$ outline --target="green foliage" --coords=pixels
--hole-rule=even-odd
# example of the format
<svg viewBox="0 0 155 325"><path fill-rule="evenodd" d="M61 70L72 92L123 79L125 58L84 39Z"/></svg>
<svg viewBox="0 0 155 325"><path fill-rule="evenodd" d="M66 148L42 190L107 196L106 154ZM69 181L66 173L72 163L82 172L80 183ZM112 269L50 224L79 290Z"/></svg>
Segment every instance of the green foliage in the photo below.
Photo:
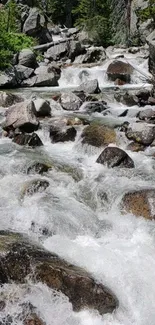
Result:
<svg viewBox="0 0 155 325"><path fill-rule="evenodd" d="M155 0L149 0L149 2L148 7L147 7L144 9L137 9L137 15L142 22L146 21L148 19L152 19L155 24Z"/></svg>
<svg viewBox="0 0 155 325"><path fill-rule="evenodd" d="M111 37L111 33L110 12L111 14L110 6L108 0L79 0L78 5L77 7L73 9L73 13L75 14L77 18L76 21L76 25L80 27L85 29L93 40L95 44L100 45L106 46L110 44Z"/></svg>
<svg viewBox="0 0 155 325"><path fill-rule="evenodd" d="M16 33L16 20L14 16L16 7L15 6L13 1L10 1L9 5L10 7L7 6L6 8L0 10L0 69L2 69L7 67L11 65L11 60L13 56L13 54L21 50L21 49L30 47L34 44L34 40L24 34L20 33Z"/></svg>

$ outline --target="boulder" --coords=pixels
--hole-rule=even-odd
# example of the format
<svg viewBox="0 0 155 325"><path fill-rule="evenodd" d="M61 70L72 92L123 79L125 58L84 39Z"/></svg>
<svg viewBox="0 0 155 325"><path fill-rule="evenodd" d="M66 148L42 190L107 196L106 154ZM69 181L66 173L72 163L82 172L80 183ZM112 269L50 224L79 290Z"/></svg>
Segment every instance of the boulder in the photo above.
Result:
<svg viewBox="0 0 155 325"><path fill-rule="evenodd" d="M155 29L147 38L147 42L149 46L149 70L154 76L155 74Z"/></svg>
<svg viewBox="0 0 155 325"><path fill-rule="evenodd" d="M23 66L30 68L35 69L37 65L36 57L32 50L28 49L24 49L20 51L18 58L18 65Z"/></svg>
<svg viewBox="0 0 155 325"><path fill-rule="evenodd" d="M58 78L57 74L55 74L50 66L41 66L37 68L34 73L36 75L26 80L21 84L24 86L28 86L30 87L35 86L37 87L42 86L58 86Z"/></svg>
<svg viewBox="0 0 155 325"><path fill-rule="evenodd" d="M75 57L85 52L85 48L83 47L79 41L71 40L69 44L69 60L70 58L72 62L74 61Z"/></svg>
<svg viewBox="0 0 155 325"><path fill-rule="evenodd" d="M52 42L52 35L49 30L45 27L46 25L46 21L44 16L43 16L38 8L32 7L34 8L30 8L28 17L27 18L24 23L23 28L23 32L29 36L37 38L39 42L39 44L43 44L45 43Z"/></svg>
<svg viewBox="0 0 155 325"><path fill-rule="evenodd" d="M66 55L67 55L68 49L69 51L68 44L67 42L63 42L65 43L60 43L49 48L45 54L44 53L45 58L52 60L50 61L55 61L59 60Z"/></svg>
<svg viewBox="0 0 155 325"><path fill-rule="evenodd" d="M129 64L122 61L118 61L116 60L111 63L110 64L107 69L107 74L109 79L113 81L116 81L114 80L118 79L122 80L128 83L130 82L131 75L133 71L133 67Z"/></svg>
<svg viewBox="0 0 155 325"><path fill-rule="evenodd" d="M17 64L19 65L17 65L14 67L16 71L16 77L19 85L23 80L27 79L33 74L34 70L34 69L27 67L23 65Z"/></svg>
<svg viewBox="0 0 155 325"><path fill-rule="evenodd" d="M80 85L80 86L77 87L77 91L80 91L78 92L82 91L89 94L96 94L101 92L101 91L99 87L98 80L96 79L92 80L88 80Z"/></svg>
<svg viewBox="0 0 155 325"><path fill-rule="evenodd" d="M17 87L18 84L17 83L16 74L14 68L10 68L12 69L9 69L4 72L0 72L0 88L6 89L7 88L13 88Z"/></svg>
<svg viewBox="0 0 155 325"><path fill-rule="evenodd" d="M134 152L144 151L146 147L143 145L136 142L133 142L129 143L129 144L126 149L131 151Z"/></svg>
<svg viewBox="0 0 155 325"><path fill-rule="evenodd" d="M37 117L42 117L51 116L51 110L50 103L48 101L41 98L37 98L37 99L33 101L35 106L36 114Z"/></svg>
<svg viewBox="0 0 155 325"><path fill-rule="evenodd" d="M105 60L106 58L106 54L104 49L101 45L101 47L97 47L91 46L93 47L90 47L86 49L86 53L78 56L76 57L74 63L84 64L85 63L94 63L99 61L101 62Z"/></svg>
<svg viewBox="0 0 155 325"><path fill-rule="evenodd" d="M37 134L36 133L28 134L22 133L18 133L20 134L15 134L12 141L19 145L27 145L33 147L42 146L43 144L41 140Z"/></svg>
<svg viewBox="0 0 155 325"><path fill-rule="evenodd" d="M87 102L83 103L83 104L80 108L80 110L90 113L98 112L100 113L106 109L107 109L107 105L106 104L104 101L89 101L91 102Z"/></svg>
<svg viewBox="0 0 155 325"><path fill-rule="evenodd" d="M36 246L36 244L27 240L28 239L22 237L22 235L14 233L6 233L2 231L0 233L0 246L1 268L2 280L6 279L6 282L11 282L26 283L26 276L32 273L31 281L35 282L39 281L44 283L49 287L66 295L72 304L75 311L78 311L82 309L89 308L98 310L100 314L110 313L114 311L114 309L118 307L118 301L114 294L104 285L95 281L91 275L83 269L66 262L57 255L45 250L42 246Z"/></svg>
<svg viewBox="0 0 155 325"><path fill-rule="evenodd" d="M117 147L108 147L104 149L98 158L96 162L101 164L106 165L111 168L117 167L126 168L134 168L134 164L133 160L129 157L127 153L121 149Z"/></svg>
<svg viewBox="0 0 155 325"><path fill-rule="evenodd" d="M153 120L155 120L155 110L152 109L152 108L149 108L141 110L138 114L139 119L142 120L148 121Z"/></svg>
<svg viewBox="0 0 155 325"><path fill-rule="evenodd" d="M133 127L128 127L126 133L125 133L127 138L130 140L134 140L133 141L143 145L148 146L152 143L155 138L155 127L147 125L144 123L135 123L131 126Z"/></svg>
<svg viewBox="0 0 155 325"><path fill-rule="evenodd" d="M3 128L4 130L9 131L9 130L19 128L22 132L26 132L30 133L38 129L39 125L39 123L36 118L35 114L36 114L34 103L31 101L27 100L21 103L18 103L10 107L6 112L6 119L4 123Z"/></svg>
<svg viewBox="0 0 155 325"><path fill-rule="evenodd" d="M53 126L53 127L50 128L50 137L52 141L52 142L56 143L59 142L74 141L76 136L76 132L77 133L75 128L73 127L69 127L65 130L63 131Z"/></svg>
<svg viewBox="0 0 155 325"><path fill-rule="evenodd" d="M153 189L147 189L145 190L139 190L130 192L124 195L124 196L121 203L121 209L123 213L131 213L135 215L136 217L140 217L141 216L147 219L154 219L155 217L155 212L154 208L155 204L155 190Z"/></svg>
<svg viewBox="0 0 155 325"><path fill-rule="evenodd" d="M11 106L16 103L22 102L24 99L21 97L12 93L8 92L1 91L0 94L0 106L4 107L8 107Z"/></svg>
<svg viewBox="0 0 155 325"><path fill-rule="evenodd" d="M111 143L116 143L116 135L115 130L110 128L106 126L101 125L97 125L92 123L84 129L81 136L82 138L82 144L88 144L97 147L105 146L110 144Z"/></svg>
<svg viewBox="0 0 155 325"><path fill-rule="evenodd" d="M49 188L49 182L47 180L43 179L34 179L30 181L28 181L24 183L20 193L20 199L23 199L25 195L28 196L30 196L34 194L39 192L40 193L41 193L45 191L48 186Z"/></svg>
<svg viewBox="0 0 155 325"><path fill-rule="evenodd" d="M43 173L48 171L52 166L50 166L44 163L38 162L36 162L32 164L27 168L27 174L31 174L32 172L32 174L36 173L39 174L43 174Z"/></svg>
<svg viewBox="0 0 155 325"><path fill-rule="evenodd" d="M80 98L73 93L71 92L67 92L65 93L61 93L60 100L59 98L60 103L63 108L63 109L68 110L74 111L79 110L79 109L82 104L82 102Z"/></svg>

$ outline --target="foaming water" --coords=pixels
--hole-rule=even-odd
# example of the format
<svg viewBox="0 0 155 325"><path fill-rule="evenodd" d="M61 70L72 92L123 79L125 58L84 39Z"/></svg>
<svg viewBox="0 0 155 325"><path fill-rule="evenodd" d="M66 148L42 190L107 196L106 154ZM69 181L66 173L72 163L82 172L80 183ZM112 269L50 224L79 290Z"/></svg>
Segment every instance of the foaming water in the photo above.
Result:
<svg viewBox="0 0 155 325"><path fill-rule="evenodd" d="M44 147L35 149L21 147L13 143L10 139L0 138L0 228L25 233L40 243L47 249L58 254L68 261L84 268L90 272L97 281L103 283L115 293L119 301L119 307L115 312L101 316L97 311L86 310L76 313L72 310L72 306L64 295L55 291L40 283L34 284L29 278L25 285L7 284L0 288L0 300L5 299L6 303L4 310L0 312L0 321L5 319L7 324L7 316L10 315L13 325L23 325L22 315L22 304L30 303L36 308L36 312L47 325L144 325L154 325L155 315L154 303L155 297L155 275L154 271L155 265L155 232L154 221L149 221L142 218L137 218L131 214L122 215L120 209L120 203L124 194L130 190L150 188L155 188L155 161L149 154L152 149L147 149L147 152L134 153L128 150L127 152L134 161L135 169L111 169L96 163L97 158L103 149L81 144L81 137L82 127L80 125L75 142L51 143L47 129L38 130L38 134L44 143ZM117 125L119 112L127 109L125 105L109 102L110 115L106 117L99 113L91 115L90 119L97 120L100 124ZM21 192L25 182L41 178L49 181L49 186L44 193L37 193L30 197L26 195L21 201ZM27 174L27 168L37 161L44 162L51 166L49 172L42 175ZM138 106L128 107L127 117L119 119L119 124L126 120L135 122ZM120 132L117 132L119 146L125 150L128 143ZM75 80L71 82L77 83L77 76L82 69L67 68ZM105 67L93 68L94 77L100 75L104 76ZM67 71L63 83L67 77Z"/></svg>

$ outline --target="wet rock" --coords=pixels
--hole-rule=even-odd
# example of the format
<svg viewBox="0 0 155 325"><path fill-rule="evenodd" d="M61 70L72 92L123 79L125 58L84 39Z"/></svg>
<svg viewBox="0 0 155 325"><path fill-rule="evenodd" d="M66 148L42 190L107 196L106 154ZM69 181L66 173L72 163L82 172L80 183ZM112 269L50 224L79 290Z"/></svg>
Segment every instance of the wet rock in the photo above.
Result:
<svg viewBox="0 0 155 325"><path fill-rule="evenodd" d="M5 92L1 91L0 94L0 106L4 107L8 107L11 106L16 103L24 101L23 100L23 98L17 95L7 92Z"/></svg>
<svg viewBox="0 0 155 325"><path fill-rule="evenodd" d="M142 216L143 217L147 219L154 219L155 217L155 209L154 211L155 203L155 191L154 189L150 190L146 189L147 190L139 190L130 192L124 195L124 196L121 203L121 208L123 213L131 213L138 217Z"/></svg>
<svg viewBox="0 0 155 325"><path fill-rule="evenodd" d="M0 72L0 88L6 89L9 88L14 88L18 86L14 68L11 68L4 72Z"/></svg>
<svg viewBox="0 0 155 325"><path fill-rule="evenodd" d="M143 145L148 146L152 143L155 138L155 127L146 125L147 124L141 123L134 123L132 126L127 129L126 133L125 133L128 139Z"/></svg>
<svg viewBox="0 0 155 325"><path fill-rule="evenodd" d="M38 99L34 100L34 103L36 112L36 116L38 117L42 117L51 116L51 109L49 101L45 100L41 98L36 98Z"/></svg>
<svg viewBox="0 0 155 325"><path fill-rule="evenodd" d="M52 141L53 142L55 143L59 142L74 141L76 136L76 132L77 133L75 128L74 127L70 127L63 131L55 127L51 127L50 130L50 137Z"/></svg>
<svg viewBox="0 0 155 325"><path fill-rule="evenodd" d="M116 297L110 290L100 283L96 283L90 274L84 270L68 263L55 254L50 253L40 246L36 246L35 244L28 241L20 235L13 233L6 233L1 231L0 244L2 239L2 245L0 245L0 251L2 267L6 274L8 281L13 281L23 283L26 281L26 276L31 273L31 277L32 281L41 281L51 288L60 291L68 297L73 306L73 310L77 311L86 308L90 308L97 309L102 314L111 312L119 305Z"/></svg>
<svg viewBox="0 0 155 325"><path fill-rule="evenodd" d="M136 94L137 99L138 97L138 102L139 106L144 106L148 104L148 100L150 96L150 91L147 89L142 89L144 90L139 90Z"/></svg>
<svg viewBox="0 0 155 325"><path fill-rule="evenodd" d="M77 56L85 52L85 47L83 47L79 41L71 40L69 44L69 56L68 56L71 60L73 62L76 56Z"/></svg>
<svg viewBox="0 0 155 325"><path fill-rule="evenodd" d="M39 125L35 115L36 113L34 103L31 101L27 100L21 103L18 103L10 107L6 112L6 119L4 123L3 128L4 130L9 131L10 129L14 129L18 128L22 131L25 132L30 133L38 129Z"/></svg>
<svg viewBox="0 0 155 325"><path fill-rule="evenodd" d="M17 65L14 67L16 71L16 77L18 81L18 85L19 84L24 80L30 78L34 71L35 70L29 67L27 67L23 65L17 64L19 65Z"/></svg>
<svg viewBox="0 0 155 325"><path fill-rule="evenodd" d="M152 106L154 106L155 104L155 98L153 97L149 97L148 100L148 104Z"/></svg>
<svg viewBox="0 0 155 325"><path fill-rule="evenodd" d="M32 147L36 147L44 145L43 144L41 140L37 134L35 133L30 134L20 133L21 134L16 134L13 136L13 140L12 141L19 145L27 145Z"/></svg>
<svg viewBox="0 0 155 325"><path fill-rule="evenodd" d="M107 74L109 79L115 81L117 79L119 79L128 83L130 82L131 75L133 71L133 67L129 64L122 61L120 61L116 60L109 65L107 69Z"/></svg>
<svg viewBox="0 0 155 325"><path fill-rule="evenodd" d="M38 192L40 193L44 192L49 185L49 182L47 180L41 179L34 179L34 180L26 182L23 186L23 188L21 190L20 198L22 199L25 195L30 196Z"/></svg>
<svg viewBox="0 0 155 325"><path fill-rule="evenodd" d="M80 119L77 117L73 118L75 117L67 119L66 124L68 126L80 125L84 125L84 121Z"/></svg>
<svg viewBox="0 0 155 325"><path fill-rule="evenodd" d="M58 74L54 72L52 66L39 66L34 72L35 75L32 77L24 81L23 80L22 86L27 86L31 87L36 86L36 87L47 86L58 86L58 82L59 76Z"/></svg>
<svg viewBox="0 0 155 325"><path fill-rule="evenodd" d="M127 91L127 92L118 91L118 93L117 91L114 95L114 97L117 101L122 103L130 107L138 104L138 99L134 93L131 93Z"/></svg>
<svg viewBox="0 0 155 325"><path fill-rule="evenodd" d="M20 66L24 66L30 68L35 69L37 65L36 57L32 50L28 49L24 49L20 51L18 58L18 63Z"/></svg>
<svg viewBox="0 0 155 325"><path fill-rule="evenodd" d="M150 120L155 119L155 110L152 109L152 108L149 108L141 110L138 114L139 119L142 120L146 120L144 121L148 120L146 121Z"/></svg>
<svg viewBox="0 0 155 325"><path fill-rule="evenodd" d="M65 92L67 93L62 93L59 102L60 100L60 103L63 108L63 109L68 110L74 111L79 109L82 104L82 102L80 98L73 93L69 92Z"/></svg>
<svg viewBox="0 0 155 325"><path fill-rule="evenodd" d="M106 165L111 168L117 167L126 168L134 168L134 164L133 160L129 157L127 153L121 149L117 147L109 147L105 148L98 158L96 162L101 164Z"/></svg>
<svg viewBox="0 0 155 325"><path fill-rule="evenodd" d="M66 55L69 49L68 44L67 42L63 42L65 43L60 43L49 48L45 54L44 53L45 57L46 58L52 60L50 61L55 61L59 60Z"/></svg>
<svg viewBox="0 0 155 325"><path fill-rule="evenodd" d="M52 166L47 165L43 163L37 162L34 163L27 168L27 174L32 174L30 173L35 174L33 173L43 174L43 173L48 171Z"/></svg>
<svg viewBox="0 0 155 325"><path fill-rule="evenodd" d="M100 88L99 87L98 80L96 79L92 80L88 80L80 85L80 86L77 87L77 91L82 91L89 94L97 94L101 92Z"/></svg>
<svg viewBox="0 0 155 325"><path fill-rule="evenodd" d="M82 140L82 144L87 144L98 147L109 145L111 143L116 143L116 134L114 130L108 127L100 125L97 125L92 123L84 129L82 135L81 134Z"/></svg>
<svg viewBox="0 0 155 325"><path fill-rule="evenodd" d="M95 47L93 46L86 49L86 53L75 58L74 64L75 63L81 63L79 64L88 63L92 63L100 61L104 61L106 58L106 54L103 47L102 46L100 47Z"/></svg>
<svg viewBox="0 0 155 325"><path fill-rule="evenodd" d="M83 103L83 104L80 109L81 110L92 113L97 112L101 113L103 111L107 109L107 106L105 102L103 101L89 101L91 102L87 102Z"/></svg>
<svg viewBox="0 0 155 325"><path fill-rule="evenodd" d="M120 86L125 84L126 82L125 81L118 78L117 78L114 83L116 85Z"/></svg>
<svg viewBox="0 0 155 325"><path fill-rule="evenodd" d="M127 147L127 148L125 149L130 150L133 152L135 152L144 151L146 147L143 145L135 142L131 142Z"/></svg>
<svg viewBox="0 0 155 325"><path fill-rule="evenodd" d="M42 319L38 317L36 313L31 313L33 314L28 315L25 320L24 319L23 325L45 325L45 324Z"/></svg>

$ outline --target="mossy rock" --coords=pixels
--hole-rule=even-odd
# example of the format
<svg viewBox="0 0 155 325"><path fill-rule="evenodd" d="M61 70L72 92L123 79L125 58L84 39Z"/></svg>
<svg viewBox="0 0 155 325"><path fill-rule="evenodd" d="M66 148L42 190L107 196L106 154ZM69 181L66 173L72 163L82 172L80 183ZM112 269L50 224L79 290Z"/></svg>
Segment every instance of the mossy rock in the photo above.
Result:
<svg viewBox="0 0 155 325"><path fill-rule="evenodd" d="M88 144L97 147L105 146L110 144L112 143L116 143L116 134L115 130L106 126L100 125L93 123L91 124L85 128L81 136L82 136L82 144Z"/></svg>

